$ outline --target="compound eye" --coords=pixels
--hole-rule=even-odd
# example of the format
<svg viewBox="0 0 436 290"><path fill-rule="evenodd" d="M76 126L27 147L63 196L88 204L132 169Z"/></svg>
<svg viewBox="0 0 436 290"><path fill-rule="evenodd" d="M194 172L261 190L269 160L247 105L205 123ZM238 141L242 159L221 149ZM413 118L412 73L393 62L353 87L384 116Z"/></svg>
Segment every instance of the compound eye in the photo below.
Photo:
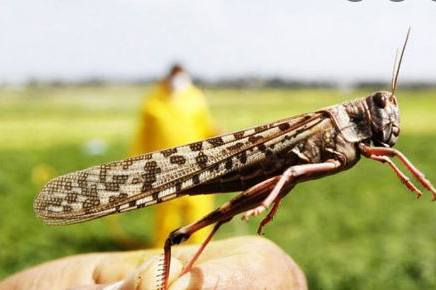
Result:
<svg viewBox="0 0 436 290"><path fill-rule="evenodd" d="M386 104L386 97L381 93L376 93L373 98L374 102L375 103L377 107L382 109L385 108Z"/></svg>

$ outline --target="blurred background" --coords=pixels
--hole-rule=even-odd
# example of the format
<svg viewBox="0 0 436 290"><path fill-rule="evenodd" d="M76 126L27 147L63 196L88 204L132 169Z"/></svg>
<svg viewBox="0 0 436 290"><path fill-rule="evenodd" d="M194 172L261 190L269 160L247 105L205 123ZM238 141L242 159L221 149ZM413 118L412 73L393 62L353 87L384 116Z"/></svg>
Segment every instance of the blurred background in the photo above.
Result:
<svg viewBox="0 0 436 290"><path fill-rule="evenodd" d="M162 1L116 0L94 1L47 1L1 0L0 8L0 279L25 268L52 259L83 252L120 250L126 248L109 229L110 221L103 219L66 227L46 227L33 213L32 202L39 190L51 177L129 156L141 121L142 106L158 82L164 78L174 63L182 64L206 99L216 132L228 132L318 109L325 106L367 95L376 90L389 90L395 52L403 43L408 27L413 29L405 56L396 93L399 99L402 119L402 134L396 147L412 160L432 181L436 183L436 73L436 2L429 0L393 2L364 0L359 2L310 0L306 1ZM306 274L311 289L432 289L436 287L436 204L430 202L430 193L419 200L401 184L389 168L368 160L362 160L355 168L341 174L297 186L283 203L274 221L265 228L266 237L274 241L296 260ZM156 219L153 207L120 215L115 222L124 236L144 247L153 244ZM255 233L259 219L251 219L247 225L236 218L220 230L217 238ZM218 205L229 199L231 195L219 195L214 202Z"/></svg>

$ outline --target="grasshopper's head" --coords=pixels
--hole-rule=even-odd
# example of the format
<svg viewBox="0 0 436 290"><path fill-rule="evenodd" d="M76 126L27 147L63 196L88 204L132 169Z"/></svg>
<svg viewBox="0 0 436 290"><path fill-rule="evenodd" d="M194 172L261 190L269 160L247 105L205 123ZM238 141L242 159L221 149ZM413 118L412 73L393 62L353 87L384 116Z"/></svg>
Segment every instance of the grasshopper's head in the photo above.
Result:
<svg viewBox="0 0 436 290"><path fill-rule="evenodd" d="M377 92L366 98L366 102L368 106L371 121L372 139L373 143L377 146L391 147L396 144L400 131L400 117L397 99L395 96L395 92L397 85L398 77L403 57L410 33L410 28L409 28L403 47L399 55L397 51L392 77L391 86L391 92L383 91Z"/></svg>
<svg viewBox="0 0 436 290"><path fill-rule="evenodd" d="M366 98L366 102L368 106L371 121L372 139L373 143L377 146L391 147L394 146L398 138L400 131L400 117L398 105L396 97L391 92L383 91L379 91Z"/></svg>

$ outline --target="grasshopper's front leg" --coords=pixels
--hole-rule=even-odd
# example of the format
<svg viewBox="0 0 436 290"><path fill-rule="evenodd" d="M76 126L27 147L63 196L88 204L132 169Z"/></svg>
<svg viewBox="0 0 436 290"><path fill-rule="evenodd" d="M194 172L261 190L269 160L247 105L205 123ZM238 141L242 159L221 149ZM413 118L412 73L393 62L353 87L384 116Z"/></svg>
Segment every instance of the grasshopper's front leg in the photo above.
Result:
<svg viewBox="0 0 436 290"><path fill-rule="evenodd" d="M436 190L430 182L425 178L424 174L419 171L402 153L397 150L391 148L379 147L370 147L362 143L358 145L362 154L366 157L383 163L387 163L395 172L400 179L410 190L416 194L418 198L422 195L422 192L413 185L405 175L406 174L402 173L388 157L398 157L399 159L406 167L420 182L425 188L431 192L433 197L433 201L436 200Z"/></svg>

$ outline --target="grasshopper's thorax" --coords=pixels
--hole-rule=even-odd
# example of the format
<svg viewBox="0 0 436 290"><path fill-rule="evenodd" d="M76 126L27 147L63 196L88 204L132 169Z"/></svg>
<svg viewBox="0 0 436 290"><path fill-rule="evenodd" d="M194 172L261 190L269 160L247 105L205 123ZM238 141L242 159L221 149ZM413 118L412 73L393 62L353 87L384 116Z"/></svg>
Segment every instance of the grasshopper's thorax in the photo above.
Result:
<svg viewBox="0 0 436 290"><path fill-rule="evenodd" d="M372 141L377 146L391 147L396 143L400 130L399 128L400 120L396 97L389 92L381 91L373 94L367 97L347 102L320 110L321 111L329 113L334 120L336 126L347 141L355 143Z"/></svg>
<svg viewBox="0 0 436 290"><path fill-rule="evenodd" d="M377 146L391 147L394 146L398 138L400 131L400 117L398 105L396 97L390 92L380 91L373 94L365 98L369 114L372 134L372 141Z"/></svg>
<svg viewBox="0 0 436 290"><path fill-rule="evenodd" d="M328 107L319 111L328 113L332 118L335 125L347 142L358 143L366 140L370 140L372 136L371 125L371 118L365 98L359 99Z"/></svg>

